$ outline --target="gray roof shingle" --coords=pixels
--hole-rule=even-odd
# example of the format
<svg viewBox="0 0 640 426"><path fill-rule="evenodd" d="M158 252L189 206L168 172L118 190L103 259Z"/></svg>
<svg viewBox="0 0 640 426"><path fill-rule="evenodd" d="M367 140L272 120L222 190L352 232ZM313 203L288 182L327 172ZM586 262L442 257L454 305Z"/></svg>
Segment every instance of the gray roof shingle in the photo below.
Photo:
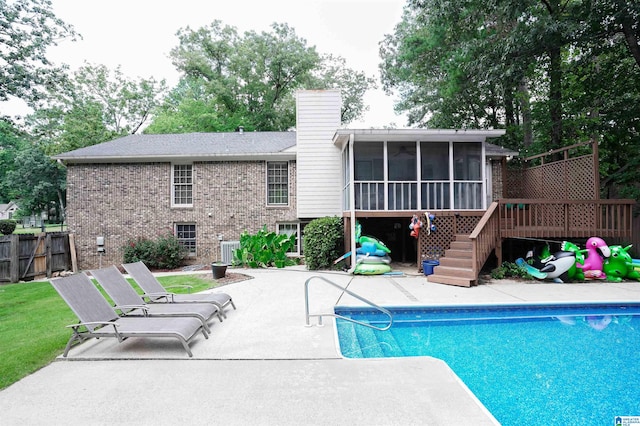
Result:
<svg viewBox="0 0 640 426"><path fill-rule="evenodd" d="M130 135L107 142L56 155L52 158L72 163L111 162L175 161L179 160L202 161L254 159L267 157L285 159L295 159L296 148L296 131L287 132L236 132L214 133L156 134ZM486 142L486 152L488 156L518 156L517 151L506 149Z"/></svg>
<svg viewBox="0 0 640 426"><path fill-rule="evenodd" d="M228 132L224 133L152 134L130 135L107 142L56 155L52 158L71 162L104 161L148 161L156 159L199 158L229 157L234 158L267 156L286 153L296 146L296 132Z"/></svg>

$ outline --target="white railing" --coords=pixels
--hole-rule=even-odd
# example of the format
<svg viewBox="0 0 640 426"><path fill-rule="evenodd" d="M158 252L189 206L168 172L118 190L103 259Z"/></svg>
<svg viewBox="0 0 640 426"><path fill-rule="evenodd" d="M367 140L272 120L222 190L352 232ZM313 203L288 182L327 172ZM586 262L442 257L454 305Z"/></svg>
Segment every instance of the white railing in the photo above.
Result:
<svg viewBox="0 0 640 426"><path fill-rule="evenodd" d="M318 317L318 326L323 326L322 320L323 316L329 316L342 319L349 322L382 331L390 329L393 323L393 316L390 311L380 306L349 290L345 287L339 285L328 279L321 276L312 276L305 281L305 310L306 326L311 327L310 318L313 317ZM369 305L383 313L389 317L389 323L384 327L379 327L347 317L334 313L336 312L313 314L310 313L309 304L309 284L314 279L323 281L328 284L341 290L355 298Z"/></svg>

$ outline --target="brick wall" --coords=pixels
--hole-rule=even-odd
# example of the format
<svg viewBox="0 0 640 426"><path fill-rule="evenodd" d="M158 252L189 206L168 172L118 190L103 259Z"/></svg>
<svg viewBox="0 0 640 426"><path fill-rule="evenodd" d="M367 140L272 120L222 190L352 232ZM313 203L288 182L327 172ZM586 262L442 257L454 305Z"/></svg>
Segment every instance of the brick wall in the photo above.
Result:
<svg viewBox="0 0 640 426"><path fill-rule="evenodd" d="M97 268L101 261L103 266L122 263L123 247L128 240L140 237L152 238L173 230L173 226L176 222L196 224L198 257L189 259L189 263L207 263L221 258L218 235L223 235L225 241L237 240L243 231L254 232L266 224L269 230L275 230L276 222L285 221L296 221L296 162L289 162L289 207L266 207L266 162L255 161L251 162L197 162L193 164L194 179L192 208L171 208L171 163L111 164L69 164L67 172L67 222L71 233L75 234L79 269ZM96 250L96 236L105 236L105 255L100 259Z"/></svg>

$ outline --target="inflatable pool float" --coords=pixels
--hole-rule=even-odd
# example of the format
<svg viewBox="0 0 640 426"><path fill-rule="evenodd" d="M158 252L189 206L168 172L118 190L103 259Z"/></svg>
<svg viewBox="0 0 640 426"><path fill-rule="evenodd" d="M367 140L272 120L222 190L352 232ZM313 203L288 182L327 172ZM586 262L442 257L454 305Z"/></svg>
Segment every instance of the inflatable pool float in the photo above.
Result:
<svg viewBox="0 0 640 426"><path fill-rule="evenodd" d="M353 273L355 274L368 275L378 275L387 273L391 271L391 266L387 264L381 263L374 264L370 263L359 263L356 267Z"/></svg>
<svg viewBox="0 0 640 426"><path fill-rule="evenodd" d="M360 244L363 246L367 243L371 243L375 244L376 249L384 251L386 253L390 253L390 249L382 242L375 238L367 236L361 236L359 239Z"/></svg>
<svg viewBox="0 0 640 426"><path fill-rule="evenodd" d="M390 264L392 260L389 255L378 256L380 255L372 255L358 254L356 257L356 262L359 263L377 263Z"/></svg>
<svg viewBox="0 0 640 426"><path fill-rule="evenodd" d="M377 244L370 242L363 242L360 247L356 249L356 254L375 256L381 257L386 255L388 252L385 251L378 248Z"/></svg>

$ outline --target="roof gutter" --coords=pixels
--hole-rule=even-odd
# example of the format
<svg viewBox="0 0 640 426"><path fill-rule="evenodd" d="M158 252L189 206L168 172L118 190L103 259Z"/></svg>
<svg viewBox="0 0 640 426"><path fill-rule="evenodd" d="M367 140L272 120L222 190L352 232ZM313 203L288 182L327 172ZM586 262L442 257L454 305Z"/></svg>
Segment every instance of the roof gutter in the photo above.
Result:
<svg viewBox="0 0 640 426"><path fill-rule="evenodd" d="M89 163L93 164L98 163L138 163L161 162L189 161L194 162L217 161L256 161L268 159L269 160L296 160L296 152L281 152L279 153L254 153L240 154L236 153L207 155L169 155L135 156L128 157L118 156L75 156L71 157L53 156L52 158L58 162L62 161L66 164L72 163L85 164Z"/></svg>

